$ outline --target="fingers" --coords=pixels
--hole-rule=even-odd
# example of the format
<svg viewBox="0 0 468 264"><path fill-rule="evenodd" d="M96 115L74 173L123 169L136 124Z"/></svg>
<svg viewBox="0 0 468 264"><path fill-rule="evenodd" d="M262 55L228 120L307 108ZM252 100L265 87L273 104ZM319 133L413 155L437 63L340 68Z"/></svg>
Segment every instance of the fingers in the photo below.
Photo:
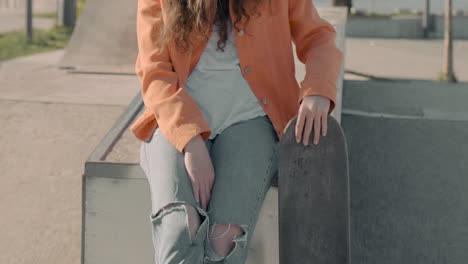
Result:
<svg viewBox="0 0 468 264"><path fill-rule="evenodd" d="M192 184L193 186L194 197L197 202L201 204L202 208L205 210L207 209L207 205L210 198L210 191L208 188L207 184L202 183L200 184Z"/></svg>
<svg viewBox="0 0 468 264"><path fill-rule="evenodd" d="M329 113L325 112L322 115L322 130L323 136L326 136L327 132L327 128L328 114Z"/></svg>
<svg viewBox="0 0 468 264"><path fill-rule="evenodd" d="M297 143L301 142L301 137L305 147L309 144L310 136L312 129L314 134L313 142L316 146L319 143L320 135L326 136L327 131L328 111L330 107L330 99L323 96L317 95L312 95L308 96L305 96L301 102L298 113L295 129L295 135Z"/></svg>
<svg viewBox="0 0 468 264"><path fill-rule="evenodd" d="M316 146L319 142L320 138L320 134L326 137L327 129L327 120L328 116L327 112L322 111L318 111L314 109L310 110L305 109L304 107L299 110L296 126L296 130L295 134L296 136L296 140L298 143L302 140L303 145L308 145L310 140L310 136L313 128L313 142Z"/></svg>
<svg viewBox="0 0 468 264"><path fill-rule="evenodd" d="M201 205L204 210L206 210L207 198L206 191L206 187L203 183L200 187L200 195Z"/></svg>
<svg viewBox="0 0 468 264"><path fill-rule="evenodd" d="M316 146L319 142L319 140L321 125L321 116L320 114L318 115L314 115L314 119L313 123L314 125L314 143Z"/></svg>
<svg viewBox="0 0 468 264"><path fill-rule="evenodd" d="M207 207L211 197L211 187L209 186L208 185L206 193L207 195L207 203L206 207Z"/></svg>
<svg viewBox="0 0 468 264"><path fill-rule="evenodd" d="M302 104L300 108L299 107L298 115L295 128L295 135L296 141L298 144L301 140L304 126L305 114L304 107L303 109Z"/></svg>
<svg viewBox="0 0 468 264"><path fill-rule="evenodd" d="M200 189L198 185L199 184L193 184L192 182L192 187L194 195L195 200L199 203L200 203Z"/></svg>
<svg viewBox="0 0 468 264"><path fill-rule="evenodd" d="M211 193L212 183L214 181L208 180L205 181L198 184L192 184L196 186L193 188L194 192L195 200L199 203L200 203L203 209L207 211L207 206L211 197Z"/></svg>
<svg viewBox="0 0 468 264"><path fill-rule="evenodd" d="M211 195L211 189L213 185L214 181L214 169L211 163L210 157L208 152L202 152L207 149L204 145L201 154L193 155L190 152L185 154L184 159L185 164L188 175L192 185L192 188L195 201L205 210L207 210L208 205Z"/></svg>
<svg viewBox="0 0 468 264"><path fill-rule="evenodd" d="M206 183L205 188L205 202L204 209L206 210L211 197L211 189L212 183L211 185L210 181L209 179Z"/></svg>
<svg viewBox="0 0 468 264"><path fill-rule="evenodd" d="M211 194L212 184L213 186L212 181L209 181L207 187L207 192L206 190L207 196L207 204L209 203L211 196Z"/></svg>
<svg viewBox="0 0 468 264"><path fill-rule="evenodd" d="M308 117L305 121L306 124L305 125L304 133L303 144L306 145L308 144L310 135L312 130L313 124L313 116L312 118Z"/></svg>
<svg viewBox="0 0 468 264"><path fill-rule="evenodd" d="M311 136L312 128L313 128L314 137L313 142L316 146L319 142L320 133L321 125L321 115L316 115L312 113L306 117L306 119L305 123L306 123L304 131L304 136L303 143L305 146L309 144L310 134Z"/></svg>

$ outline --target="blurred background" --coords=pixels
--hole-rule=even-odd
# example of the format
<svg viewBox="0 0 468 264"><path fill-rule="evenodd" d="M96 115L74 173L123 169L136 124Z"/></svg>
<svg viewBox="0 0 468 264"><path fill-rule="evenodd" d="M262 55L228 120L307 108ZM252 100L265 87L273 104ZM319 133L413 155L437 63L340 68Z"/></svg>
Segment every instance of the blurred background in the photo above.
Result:
<svg viewBox="0 0 468 264"><path fill-rule="evenodd" d="M127 128L143 110L139 81L134 72L136 54L135 21L137 1L111 0L0 0L0 173L0 263L10 264L25 263L150 263L152 246L147 215L149 204L148 189L139 165L139 142ZM347 137L350 167L352 254L353 263L437 263L464 264L468 255L468 0L313 0L322 17L337 28L337 45L345 55L342 74L338 82L338 103L333 115L340 123ZM277 254L277 250L263 246L268 235L258 233L250 263L278 263L265 260L266 256ZM296 59L296 77L299 83L304 75L304 66ZM276 228L265 223L266 230ZM277 200L267 200L274 206Z"/></svg>
<svg viewBox="0 0 468 264"><path fill-rule="evenodd" d="M428 3L433 7L432 13L437 14L443 14L445 9L444 10L445 1L441 0L415 0L411 1L397 0L393 1L371 0L352 0L352 6L358 9L365 10L371 13L381 13L388 14L396 12L396 10L401 9L407 9L413 11L417 11L422 12L425 8L426 2L430 2ZM454 10L464 11L468 10L468 2L461 0L453 0L453 4ZM317 6L331 6L334 4L333 0L317 0L313 2L315 2Z"/></svg>

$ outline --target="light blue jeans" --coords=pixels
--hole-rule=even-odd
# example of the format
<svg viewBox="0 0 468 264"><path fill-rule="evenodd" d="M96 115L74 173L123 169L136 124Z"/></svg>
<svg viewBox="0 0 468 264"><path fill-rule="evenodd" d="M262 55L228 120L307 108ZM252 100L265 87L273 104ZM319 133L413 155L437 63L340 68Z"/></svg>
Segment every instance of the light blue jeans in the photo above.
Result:
<svg viewBox="0 0 468 264"><path fill-rule="evenodd" d="M278 171L277 153L279 142L275 131L269 118L265 115L235 123L214 138L205 141L212 160L215 172L215 181L212 188L210 200L206 211L202 209L201 204L194 199L191 182L185 167L184 154L179 152L164 136L158 127L151 138L141 144L140 165L146 174L151 193L152 211L149 217L152 228L155 264L202 264L211 263L244 264L253 231L257 222L260 210L267 192L271 185L271 180ZM234 224L242 228L244 233L233 236L234 247L225 257L216 253L208 239L209 227L218 224ZM173 203L182 203L194 206L200 215L200 225L194 237L191 238L188 227L187 208L181 204L173 206L168 209L160 211L164 206Z"/></svg>

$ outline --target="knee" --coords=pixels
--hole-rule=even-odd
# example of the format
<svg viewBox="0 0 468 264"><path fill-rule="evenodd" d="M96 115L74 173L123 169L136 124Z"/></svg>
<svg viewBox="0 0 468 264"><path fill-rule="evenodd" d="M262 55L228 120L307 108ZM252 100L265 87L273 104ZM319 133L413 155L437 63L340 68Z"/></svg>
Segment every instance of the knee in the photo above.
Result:
<svg viewBox="0 0 468 264"><path fill-rule="evenodd" d="M203 250L203 244L204 236L198 235L196 231L201 230L200 234L207 233L208 221L207 216L201 208L197 208L189 204L180 202L174 202L163 207L156 213L151 215L153 231L153 241L155 249L155 263L181 263L185 262L190 258L189 263L201 263L204 257Z"/></svg>
<svg viewBox="0 0 468 264"><path fill-rule="evenodd" d="M185 205L182 205L186 207L187 215L187 223L189 230L190 234L190 238L193 240L198 229L199 229L201 222L201 217L196 208L195 207L190 205L184 204Z"/></svg>
<svg viewBox="0 0 468 264"><path fill-rule="evenodd" d="M236 236L245 236L246 232L238 225L227 223L229 224L215 224L210 226L209 235L209 242L211 243L212 247L217 254L223 257L227 256L234 250L235 246L235 241L232 239Z"/></svg>
<svg viewBox="0 0 468 264"><path fill-rule="evenodd" d="M202 220L206 216L201 216L195 207L191 205L184 203L179 202L175 202L167 205L161 208L157 213L152 216L154 222L162 221L163 218L167 218L166 222L172 226L173 226L171 232L178 232L182 233L185 232L185 229L188 229L191 242L193 240L197 231L200 227ZM171 214L172 212L179 212L179 214ZM170 214L171 216L166 216Z"/></svg>

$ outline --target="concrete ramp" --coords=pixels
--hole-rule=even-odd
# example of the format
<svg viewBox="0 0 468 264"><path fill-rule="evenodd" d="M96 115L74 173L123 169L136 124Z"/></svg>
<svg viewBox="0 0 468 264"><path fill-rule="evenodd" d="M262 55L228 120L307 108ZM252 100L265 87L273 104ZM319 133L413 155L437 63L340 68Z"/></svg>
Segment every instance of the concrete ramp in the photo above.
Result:
<svg viewBox="0 0 468 264"><path fill-rule="evenodd" d="M66 68L81 72L134 74L134 65L137 54L136 25L136 13L137 1L113 0L88 0L81 16L77 22L74 32L66 49L63 57L58 64L58 68Z"/></svg>

